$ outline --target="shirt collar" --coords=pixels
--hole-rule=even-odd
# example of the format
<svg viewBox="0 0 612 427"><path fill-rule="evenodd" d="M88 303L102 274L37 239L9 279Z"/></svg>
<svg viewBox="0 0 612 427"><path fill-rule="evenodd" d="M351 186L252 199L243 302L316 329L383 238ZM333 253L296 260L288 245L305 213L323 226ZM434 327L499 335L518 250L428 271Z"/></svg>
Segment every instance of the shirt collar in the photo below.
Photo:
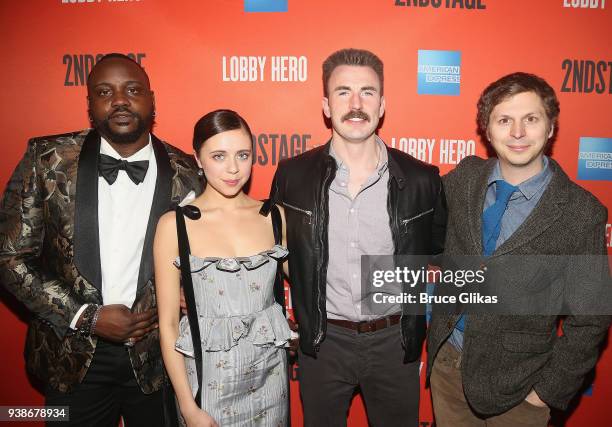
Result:
<svg viewBox="0 0 612 427"><path fill-rule="evenodd" d="M543 156L543 166L542 171L518 185L518 189L526 199L530 200L535 194L537 194L546 183L549 177L552 173L551 169L549 166L549 160L547 156ZM488 186L499 180L503 180L499 163L499 160L497 160L494 168L487 182Z"/></svg>
<svg viewBox="0 0 612 427"><path fill-rule="evenodd" d="M384 142L375 134L375 141L379 148L379 154L378 164L376 168L378 174L382 176L388 168L388 157L387 148ZM335 151L334 148L333 143L330 144L329 154L336 162L338 169L344 169L344 162Z"/></svg>
<svg viewBox="0 0 612 427"><path fill-rule="evenodd" d="M127 158L123 158L108 142L104 137L101 137L100 153L107 155L116 159L121 159L131 161L150 160L153 150L151 139L151 135L149 133L149 140L148 144L132 155Z"/></svg>

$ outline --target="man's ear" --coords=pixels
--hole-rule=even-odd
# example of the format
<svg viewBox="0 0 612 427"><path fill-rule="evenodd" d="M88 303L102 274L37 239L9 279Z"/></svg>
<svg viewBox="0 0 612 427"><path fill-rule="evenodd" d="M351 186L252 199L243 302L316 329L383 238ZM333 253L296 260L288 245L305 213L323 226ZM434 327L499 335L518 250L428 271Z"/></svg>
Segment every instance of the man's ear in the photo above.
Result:
<svg viewBox="0 0 612 427"><path fill-rule="evenodd" d="M553 135L555 130L555 125L556 124L552 123L551 122L550 129L548 136L548 139L552 138Z"/></svg>
<svg viewBox="0 0 612 427"><path fill-rule="evenodd" d="M385 101L385 97L383 96L381 96L381 104L379 110L379 118L382 118L385 112L386 103Z"/></svg>
<svg viewBox="0 0 612 427"><path fill-rule="evenodd" d="M88 118L90 122L93 122L93 119L91 111L91 100L89 96L89 95L86 96L87 108Z"/></svg>
<svg viewBox="0 0 612 427"><path fill-rule="evenodd" d="M322 100L322 108L324 113L327 118L331 118L331 115L329 105L329 100L327 97L323 97Z"/></svg>

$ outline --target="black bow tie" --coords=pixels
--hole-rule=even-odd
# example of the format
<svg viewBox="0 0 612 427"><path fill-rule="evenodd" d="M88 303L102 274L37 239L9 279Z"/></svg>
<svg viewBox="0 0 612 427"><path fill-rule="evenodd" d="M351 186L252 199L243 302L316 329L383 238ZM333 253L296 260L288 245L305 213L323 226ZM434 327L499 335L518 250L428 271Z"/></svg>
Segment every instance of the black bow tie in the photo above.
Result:
<svg viewBox="0 0 612 427"><path fill-rule="evenodd" d="M120 160L104 154L100 154L98 168L99 172L99 176L101 176L111 185L116 181L119 170L124 170L135 184L141 183L145 178L149 163L149 161L137 161L129 162L125 160Z"/></svg>

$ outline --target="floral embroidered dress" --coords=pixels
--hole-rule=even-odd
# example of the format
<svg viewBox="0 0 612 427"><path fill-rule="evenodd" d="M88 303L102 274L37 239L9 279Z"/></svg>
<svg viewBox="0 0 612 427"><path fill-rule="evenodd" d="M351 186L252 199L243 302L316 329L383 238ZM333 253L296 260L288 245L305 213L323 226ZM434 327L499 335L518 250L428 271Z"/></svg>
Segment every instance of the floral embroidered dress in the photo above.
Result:
<svg viewBox="0 0 612 427"><path fill-rule="evenodd" d="M191 270L202 345L202 379L201 408L208 412L221 427L232 426L285 426L288 414L288 391L286 354L284 349L291 334L281 307L274 301L273 288L278 260L287 256L288 252L282 245L276 245L272 248L253 256L240 258L201 258L190 256ZM187 316L180 320L176 349L184 354L188 378L195 397L198 385L192 340Z"/></svg>

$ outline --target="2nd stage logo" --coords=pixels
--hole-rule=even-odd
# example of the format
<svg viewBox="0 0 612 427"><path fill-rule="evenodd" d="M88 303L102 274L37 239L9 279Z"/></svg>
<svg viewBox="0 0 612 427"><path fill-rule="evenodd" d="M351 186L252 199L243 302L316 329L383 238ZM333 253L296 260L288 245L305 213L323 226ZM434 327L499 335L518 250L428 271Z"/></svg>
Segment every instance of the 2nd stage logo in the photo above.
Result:
<svg viewBox="0 0 612 427"><path fill-rule="evenodd" d="M311 138L311 134L305 134L267 133L253 135L253 163L262 166L271 165L276 166L281 160L293 157L307 151L309 142Z"/></svg>
<svg viewBox="0 0 612 427"><path fill-rule="evenodd" d="M612 94L612 62L601 60L597 61L589 60L565 59L562 63L562 68L565 72L565 76L561 88L561 92L572 92L583 93Z"/></svg>
<svg viewBox="0 0 612 427"><path fill-rule="evenodd" d="M395 0L394 6L422 7L421 8L427 7L438 8L442 7L449 9L469 9L482 10L486 9L486 5L483 0Z"/></svg>
<svg viewBox="0 0 612 427"><path fill-rule="evenodd" d="M64 86L82 86L86 85L86 81L89 74L95 63L96 63L105 55L100 53L101 54L67 54L63 55L62 62L66 68ZM126 55L142 66L142 62L146 55L145 53L127 53Z"/></svg>

